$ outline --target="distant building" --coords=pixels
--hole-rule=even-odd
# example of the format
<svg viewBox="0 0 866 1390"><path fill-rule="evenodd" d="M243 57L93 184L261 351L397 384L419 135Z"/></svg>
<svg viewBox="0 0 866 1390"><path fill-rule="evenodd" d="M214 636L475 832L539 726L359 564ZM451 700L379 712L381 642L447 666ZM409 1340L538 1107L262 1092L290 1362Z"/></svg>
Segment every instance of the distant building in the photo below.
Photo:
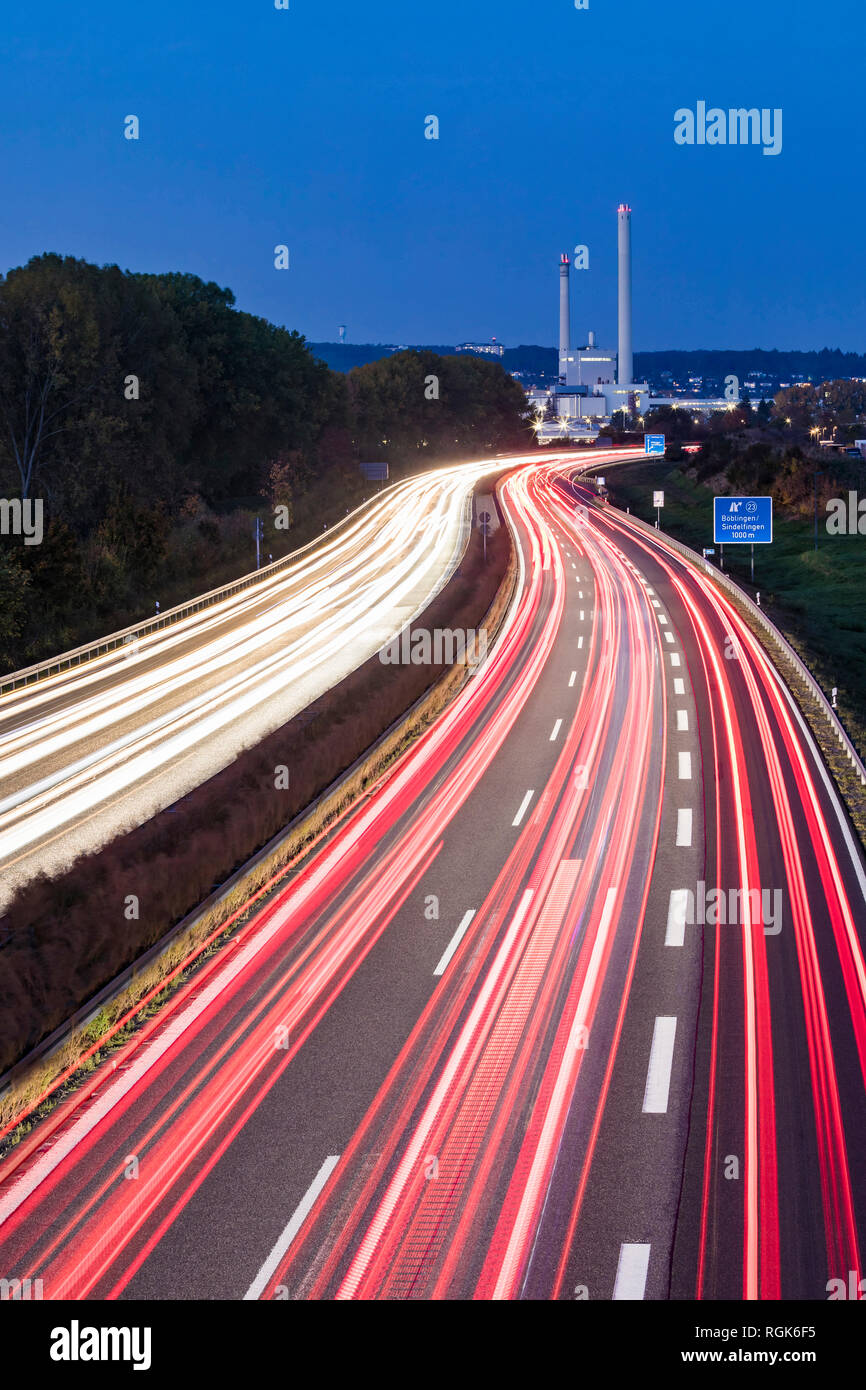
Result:
<svg viewBox="0 0 866 1390"><path fill-rule="evenodd" d="M457 345L456 350L457 353L468 352L499 357L504 357L504 345L498 343L494 337L489 343L479 343L467 342Z"/></svg>

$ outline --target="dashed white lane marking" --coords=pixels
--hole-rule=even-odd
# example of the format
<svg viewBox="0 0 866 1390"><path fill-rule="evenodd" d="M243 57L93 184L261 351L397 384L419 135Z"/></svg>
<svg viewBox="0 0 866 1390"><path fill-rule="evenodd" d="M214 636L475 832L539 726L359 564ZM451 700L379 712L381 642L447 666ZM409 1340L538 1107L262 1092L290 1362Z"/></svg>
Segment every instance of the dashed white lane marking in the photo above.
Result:
<svg viewBox="0 0 866 1390"><path fill-rule="evenodd" d="M677 846L683 846L690 847L692 844L692 823L693 817L691 808L684 809L680 808L677 814L677 831L676 842Z"/></svg>
<svg viewBox="0 0 866 1390"><path fill-rule="evenodd" d="M688 751L678 753L678 774L679 780L690 780L692 776L691 755Z"/></svg>
<svg viewBox="0 0 866 1390"><path fill-rule="evenodd" d="M686 732L689 728L689 720L688 711L684 709L679 709L676 711L677 717L677 732Z"/></svg>
<svg viewBox="0 0 866 1390"><path fill-rule="evenodd" d="M672 667L679 667L681 663L680 656L678 653L669 653Z"/></svg>
<svg viewBox="0 0 866 1390"><path fill-rule="evenodd" d="M585 610L581 610L580 613L580 621L584 621L585 619Z"/></svg>
<svg viewBox="0 0 866 1390"><path fill-rule="evenodd" d="M655 608L661 608L661 604L660 603L657 599L652 599L652 603Z"/></svg>
<svg viewBox="0 0 866 1390"><path fill-rule="evenodd" d="M554 725L550 738L551 742L556 740L560 731L562 724L562 719L557 719Z"/></svg>
<svg viewBox="0 0 866 1390"><path fill-rule="evenodd" d="M569 682L568 683L569 687L573 687L576 680L577 672L573 671L570 676Z"/></svg>
<svg viewBox="0 0 866 1390"><path fill-rule="evenodd" d="M476 913L475 909L467 911L433 972L435 976L442 976Z"/></svg>
<svg viewBox="0 0 866 1390"><path fill-rule="evenodd" d="M512 826L516 827L520 825L534 793L532 789L527 792L522 801L515 817L512 822Z"/></svg>
<svg viewBox="0 0 866 1390"><path fill-rule="evenodd" d="M578 640L578 649L582 649L584 640L582 635L581 635Z"/></svg>
<svg viewBox="0 0 866 1390"><path fill-rule="evenodd" d="M684 944L686 914L688 906L688 889L673 889L670 896L665 941L665 946L680 947Z"/></svg>
<svg viewBox="0 0 866 1390"><path fill-rule="evenodd" d="M657 616L660 625L666 625L668 621L666 616L660 612Z"/></svg>
<svg viewBox="0 0 866 1390"><path fill-rule="evenodd" d="M325 1160L309 1188L287 1224L244 1297L244 1301L259 1299L283 1258L333 1171L339 1160L340 1155L330 1155Z"/></svg>
<svg viewBox="0 0 866 1390"><path fill-rule="evenodd" d="M642 1301L645 1293L651 1247L650 1244L622 1243L620 1251L615 1284L612 1297L614 1301Z"/></svg>
<svg viewBox="0 0 866 1390"><path fill-rule="evenodd" d="M674 634L669 631L665 631L664 636L669 643L673 643L675 640Z"/></svg>
<svg viewBox="0 0 866 1390"><path fill-rule="evenodd" d="M677 1020L675 1017L656 1017L649 1061L643 1105L643 1114L663 1114L667 1113Z"/></svg>
<svg viewBox="0 0 866 1390"><path fill-rule="evenodd" d="M681 696L685 694L685 689L684 680L681 678L675 678L673 683L674 687L674 694Z"/></svg>

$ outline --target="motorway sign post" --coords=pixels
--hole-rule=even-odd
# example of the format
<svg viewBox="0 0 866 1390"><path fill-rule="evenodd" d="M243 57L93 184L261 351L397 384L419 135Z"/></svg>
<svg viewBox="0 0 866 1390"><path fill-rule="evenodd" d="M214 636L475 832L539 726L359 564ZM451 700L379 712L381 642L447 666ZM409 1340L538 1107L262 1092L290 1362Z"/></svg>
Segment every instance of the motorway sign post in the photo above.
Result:
<svg viewBox="0 0 866 1390"><path fill-rule="evenodd" d="M486 554L487 538L491 519L491 515L489 511L485 510L479 513L479 520L482 532L483 540L483 554L484 562L486 565Z"/></svg>
<svg viewBox="0 0 866 1390"><path fill-rule="evenodd" d="M653 504L657 510L656 530L660 528L660 510L664 505L664 491L660 490L654 490L653 495Z"/></svg>
<svg viewBox="0 0 866 1390"><path fill-rule="evenodd" d="M771 544L773 539L772 497L716 496L714 500L714 542L722 547L724 543L751 544L751 579L754 583L754 544Z"/></svg>
<svg viewBox="0 0 866 1390"><path fill-rule="evenodd" d="M653 435L647 434L645 437L645 454L649 456L664 456L666 447L666 437L663 435Z"/></svg>

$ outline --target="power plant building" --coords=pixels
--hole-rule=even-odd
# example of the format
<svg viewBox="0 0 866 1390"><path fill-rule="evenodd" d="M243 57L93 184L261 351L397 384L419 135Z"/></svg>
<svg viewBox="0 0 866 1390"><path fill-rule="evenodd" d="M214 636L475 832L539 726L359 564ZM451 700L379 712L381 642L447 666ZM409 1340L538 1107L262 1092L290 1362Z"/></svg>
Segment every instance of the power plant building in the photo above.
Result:
<svg viewBox="0 0 866 1390"><path fill-rule="evenodd" d="M619 346L617 352L600 347L596 342L594 333L590 332L585 346L573 348L571 344L570 303L570 262L566 253L560 257L560 314L559 363L561 384L556 391L556 414L563 420L602 422L618 410L642 414L648 400L648 384L633 384L631 312L631 209L623 204L618 210L618 250L619 284L618 321ZM544 431L554 437L561 437L561 430Z"/></svg>
<svg viewBox="0 0 866 1390"><path fill-rule="evenodd" d="M654 406L669 403L667 399L650 397L648 382L633 382L631 207L622 203L617 210L618 250L618 346L616 351L599 346L592 331L588 335L586 346L572 347L570 299L570 260L566 253L559 258L559 366L560 384L554 389L553 402L557 420L547 420L538 426L539 442L570 437L585 437L616 412L623 411L632 418L642 416ZM732 403L707 399L700 404L706 410L726 408Z"/></svg>

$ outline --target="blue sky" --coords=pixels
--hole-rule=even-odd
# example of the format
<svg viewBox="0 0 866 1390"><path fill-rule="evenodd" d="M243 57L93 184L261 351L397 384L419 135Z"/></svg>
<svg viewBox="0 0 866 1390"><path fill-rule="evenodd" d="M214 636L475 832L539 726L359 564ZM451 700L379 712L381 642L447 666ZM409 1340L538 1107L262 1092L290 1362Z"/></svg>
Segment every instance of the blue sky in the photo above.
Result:
<svg viewBox="0 0 866 1390"><path fill-rule="evenodd" d="M0 269L48 249L137 270L186 270L233 288L240 306L320 340L334 340L341 322L354 342L446 343L494 335L509 344L557 341L558 253L582 242L590 247L590 270L573 275L575 337L593 327L603 342L615 337L615 206L625 200L633 206L635 349L753 347L866 349L862 82L858 63L866 31L863 0L730 0L724 4L591 0L585 12L566 0L297 0L280 12L270 0L43 3L6 5L0 100ZM674 112L702 100L711 106L783 109L783 149L777 158L752 147L679 147L673 142ZM292 267L274 270L273 247L288 244ZM141 119L140 141L122 138L127 114ZM424 140L424 117L439 117L440 140Z"/></svg>

